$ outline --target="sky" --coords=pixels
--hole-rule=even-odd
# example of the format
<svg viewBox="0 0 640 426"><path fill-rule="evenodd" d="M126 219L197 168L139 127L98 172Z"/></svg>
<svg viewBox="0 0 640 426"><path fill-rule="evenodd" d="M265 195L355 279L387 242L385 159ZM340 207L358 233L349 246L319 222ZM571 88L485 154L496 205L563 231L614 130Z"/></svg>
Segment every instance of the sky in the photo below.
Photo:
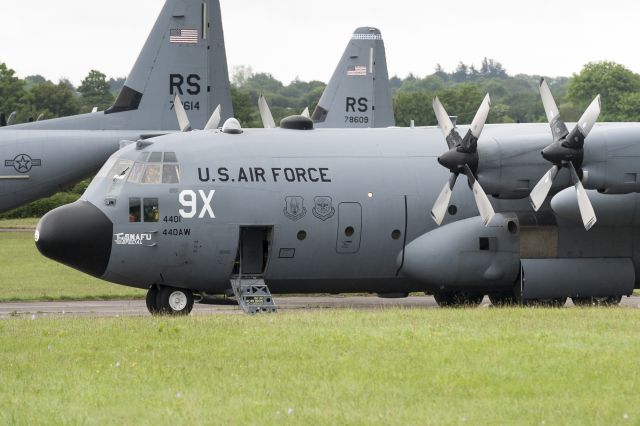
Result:
<svg viewBox="0 0 640 426"><path fill-rule="evenodd" d="M250 66L255 72L269 72L286 84L294 79L328 81L354 29L361 26L373 26L381 29L386 46L389 74L404 77L410 73L419 76L431 74L438 63L451 72L460 61L478 66L484 57L496 59L512 74L524 73L550 76L569 76L580 71L583 65L591 61L612 60L640 73L640 52L637 32L640 2L632 0L583 1L569 0L489 0L423 1L409 0L220 0L230 73L239 65ZM4 62L21 77L40 74L53 81L66 77L76 85L94 68L112 77L127 76L165 0L52 0L4 1L0 10L0 62Z"/></svg>

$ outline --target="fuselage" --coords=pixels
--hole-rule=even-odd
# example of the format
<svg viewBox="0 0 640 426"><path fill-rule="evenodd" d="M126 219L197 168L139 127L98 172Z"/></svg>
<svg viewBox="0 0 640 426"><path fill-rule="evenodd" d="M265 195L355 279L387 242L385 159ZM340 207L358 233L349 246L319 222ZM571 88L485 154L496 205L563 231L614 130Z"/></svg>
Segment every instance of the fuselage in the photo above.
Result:
<svg viewBox="0 0 640 426"><path fill-rule="evenodd" d="M388 294L416 291L437 292L441 284L407 275L405 259L407 247L436 228L429 211L450 173L436 162L446 149L439 128L413 129L314 130L308 131L246 129L241 135L212 131L169 135L150 140L151 145L131 145L115 153L92 183L80 201L101 217L105 235L92 235L77 222L75 230L58 229L58 233L73 232L86 238L99 238L106 251L95 253L96 263L83 270L111 282L143 288L156 284L213 293L228 291L230 277L241 274L262 276L273 292L370 292ZM518 255L544 259L589 258L625 258L638 269L635 213L630 221L597 226L587 233L577 221L556 217L547 204L538 215L533 213L526 197L531 188L550 166L538 154L551 140L547 125L487 125L479 144L479 179L489 194L506 193L511 200L491 199L496 211L514 214L518 223ZM471 192L461 184L455 191L437 243L445 252L450 245L446 229L478 215ZM589 138L590 148L640 137L640 125L599 125ZM465 253L452 253L451 265L439 265L454 274L464 266ZM568 177L558 179L552 192L568 187ZM39 226L39 238L48 232L45 217ZM73 256L58 260L75 267ZM72 238L68 236L68 250L73 250ZM512 181L514 188L499 189ZM451 238L466 237L452 232Z"/></svg>

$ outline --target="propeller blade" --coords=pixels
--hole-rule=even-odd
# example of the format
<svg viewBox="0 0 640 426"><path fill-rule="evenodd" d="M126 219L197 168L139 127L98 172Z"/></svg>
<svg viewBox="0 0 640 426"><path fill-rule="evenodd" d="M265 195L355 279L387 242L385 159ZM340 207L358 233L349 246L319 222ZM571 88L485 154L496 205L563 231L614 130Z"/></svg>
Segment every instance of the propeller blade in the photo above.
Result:
<svg viewBox="0 0 640 426"><path fill-rule="evenodd" d="M192 130L188 117L181 100L180 101L180 97L176 94L174 101L174 106L179 125L180 131L183 132L187 132Z"/></svg>
<svg viewBox="0 0 640 426"><path fill-rule="evenodd" d="M302 113L301 115L304 117L311 119L310 118L310 112L308 107L306 107Z"/></svg>
<svg viewBox="0 0 640 426"><path fill-rule="evenodd" d="M9 126L13 125L16 118L17 113L14 110L9 116L7 120L7 124L5 125Z"/></svg>
<svg viewBox="0 0 640 426"><path fill-rule="evenodd" d="M596 224L597 220L593 207L583 186L572 163L569 163L572 177L574 182L580 211L585 229L588 231Z"/></svg>
<svg viewBox="0 0 640 426"><path fill-rule="evenodd" d="M555 141L559 141L565 138L569 133L565 123L560 117L560 113L546 80L543 77L540 82L540 86L539 88L547 119L550 124L554 140Z"/></svg>
<svg viewBox="0 0 640 426"><path fill-rule="evenodd" d="M260 113L264 128L277 128L272 114L265 98L261 95L259 98L258 103Z"/></svg>
<svg viewBox="0 0 640 426"><path fill-rule="evenodd" d="M584 136L586 138L593 128L600 114L601 110L601 99L599 94L590 105L582 116L577 124L581 132Z"/></svg>
<svg viewBox="0 0 640 426"><path fill-rule="evenodd" d="M487 94L484 99L473 120L471 125L470 130L473 136L477 139L479 139L491 108L491 101L490 96L491 95Z"/></svg>
<svg viewBox="0 0 640 426"><path fill-rule="evenodd" d="M97 113L98 111L98 107L96 106L95 105L92 109L91 113Z"/></svg>
<svg viewBox="0 0 640 426"><path fill-rule="evenodd" d="M459 145L462 141L461 137L455 129L448 114L444 108L437 95L433 100L433 108L439 125L446 140L449 150Z"/></svg>
<svg viewBox="0 0 640 426"><path fill-rule="evenodd" d="M461 148L463 152L469 153L473 153L477 152L477 143L487 119L491 105L490 96L487 94L478 110L468 131L461 143Z"/></svg>
<svg viewBox="0 0 640 426"><path fill-rule="evenodd" d="M536 185L533 189L530 194L530 201L534 211L538 211L546 199L548 194L559 171L559 166L553 165L551 169L546 173Z"/></svg>
<svg viewBox="0 0 640 426"><path fill-rule="evenodd" d="M454 187L457 180L458 174L452 173L449 180L445 185L442 191L439 195L431 211L431 215L434 221L440 226L446 214L450 201L452 195L452 191Z"/></svg>
<svg viewBox="0 0 640 426"><path fill-rule="evenodd" d="M213 130L218 128L221 121L221 105L218 105L211 116L206 125L204 130Z"/></svg>
<svg viewBox="0 0 640 426"><path fill-rule="evenodd" d="M488 198L480 184L474 176L473 173L468 165L465 165L465 173L471 185L473 193L480 215L483 219L484 226L487 226L491 221L495 214L494 210Z"/></svg>
<svg viewBox="0 0 640 426"><path fill-rule="evenodd" d="M42 113L37 117L36 121L40 121L44 119L45 116L44 113Z"/></svg>

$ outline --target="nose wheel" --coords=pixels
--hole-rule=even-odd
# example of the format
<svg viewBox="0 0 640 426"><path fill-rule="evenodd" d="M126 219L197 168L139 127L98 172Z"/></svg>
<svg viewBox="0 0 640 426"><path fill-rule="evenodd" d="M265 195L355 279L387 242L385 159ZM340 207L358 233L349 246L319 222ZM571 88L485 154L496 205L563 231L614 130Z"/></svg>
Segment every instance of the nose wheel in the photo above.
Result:
<svg viewBox="0 0 640 426"><path fill-rule="evenodd" d="M164 286L159 287L154 285L148 291L146 299L147 308L152 315L185 316L189 314L193 309L194 301L193 292L187 289L183 289Z"/></svg>

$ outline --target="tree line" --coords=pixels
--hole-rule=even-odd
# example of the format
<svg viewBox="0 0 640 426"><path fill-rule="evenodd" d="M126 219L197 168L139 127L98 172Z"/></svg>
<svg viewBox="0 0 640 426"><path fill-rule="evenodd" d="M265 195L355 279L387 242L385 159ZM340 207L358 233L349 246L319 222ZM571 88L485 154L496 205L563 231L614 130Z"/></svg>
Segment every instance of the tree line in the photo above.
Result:
<svg viewBox="0 0 640 426"><path fill-rule="evenodd" d="M487 123L545 122L546 118L538 90L541 75L510 75L500 62L485 58L479 67L460 62L456 69L448 72L438 65L432 74L421 77L411 74L403 78L395 76L390 79L394 112L398 126L409 126L412 120L418 125L437 125L431 105L433 96L439 96L449 113L458 116L458 123L470 123L486 92L492 96L492 108ZM100 71L92 70L76 88L65 78L56 83L37 75L21 79L5 63L0 63L0 113L18 112L16 122L26 122L42 115L48 119L89 112L95 107L102 111L110 106L124 83L125 78L109 78ZM640 76L620 64L604 61L585 65L581 71L570 77L547 78L565 121L577 121L582 113L597 94L602 94L601 121L625 121L640 122ZM258 98L262 93L267 98L276 122L289 115L298 114L308 106L312 112L327 85L320 81L305 82L297 78L288 84L283 83L268 73L253 71L250 67L240 66L232 72L231 93L235 115L245 127L262 127L257 105ZM61 203L71 201L84 191L88 182L83 182L65 193L56 195L53 199L41 200L0 217L27 217L40 215Z"/></svg>

